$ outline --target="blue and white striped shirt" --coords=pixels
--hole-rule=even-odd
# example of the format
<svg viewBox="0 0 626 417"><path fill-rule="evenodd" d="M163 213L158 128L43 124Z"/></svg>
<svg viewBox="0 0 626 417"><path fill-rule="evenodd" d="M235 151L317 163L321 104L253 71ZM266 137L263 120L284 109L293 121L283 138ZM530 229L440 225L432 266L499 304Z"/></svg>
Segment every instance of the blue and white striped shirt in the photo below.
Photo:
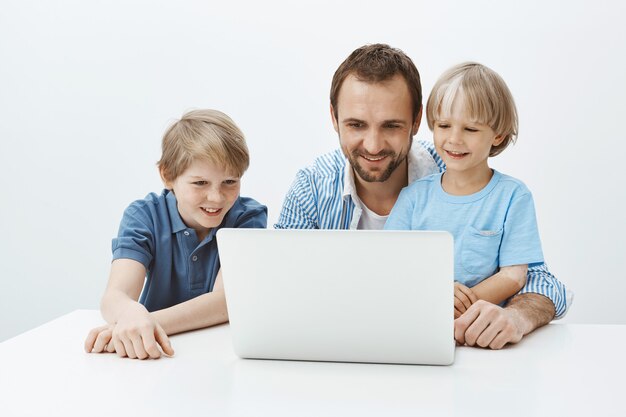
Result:
<svg viewBox="0 0 626 417"><path fill-rule="evenodd" d="M353 169L346 169L349 165L341 150L337 149L316 159L314 164L299 171L285 198L278 222L273 226L278 229L356 229L363 210L355 189ZM569 306L565 286L549 272L545 263L539 266L529 267L526 284L519 293L538 293L551 299L555 306L556 318L563 318ZM445 170L445 165L437 153L432 142L418 141L413 145L408 158L408 179L409 183L425 176Z"/></svg>

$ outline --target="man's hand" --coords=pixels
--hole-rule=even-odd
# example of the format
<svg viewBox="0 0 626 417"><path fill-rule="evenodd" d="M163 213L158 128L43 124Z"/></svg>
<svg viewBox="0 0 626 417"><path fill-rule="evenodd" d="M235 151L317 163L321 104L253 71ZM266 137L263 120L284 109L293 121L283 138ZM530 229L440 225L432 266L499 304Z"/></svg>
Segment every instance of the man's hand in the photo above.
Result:
<svg viewBox="0 0 626 417"><path fill-rule="evenodd" d="M459 318L455 319L454 328L455 326L454 336L457 342L462 345L465 344L472 346L488 347L492 349L500 349L508 343L516 343L520 341L525 333L523 320L515 309L504 309L496 305L483 300L478 300L463 314Z"/></svg>
<svg viewBox="0 0 626 417"><path fill-rule="evenodd" d="M541 294L525 293L513 297L504 309L498 306L483 300L476 301L460 318L455 320L455 338L458 343L473 346L488 347L492 349L500 349L509 343L517 343L526 335L538 328L548 323L555 317L555 307L551 300Z"/></svg>
<svg viewBox="0 0 626 417"><path fill-rule="evenodd" d="M478 301L478 298L471 289L457 282L454 282L454 318L457 319L458 318L469 309L472 305Z"/></svg>

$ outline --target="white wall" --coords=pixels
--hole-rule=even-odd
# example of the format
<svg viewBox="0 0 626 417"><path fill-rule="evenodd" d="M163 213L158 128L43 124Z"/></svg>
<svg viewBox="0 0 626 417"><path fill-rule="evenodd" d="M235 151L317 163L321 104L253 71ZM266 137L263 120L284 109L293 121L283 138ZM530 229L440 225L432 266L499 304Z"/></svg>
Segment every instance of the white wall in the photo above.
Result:
<svg viewBox="0 0 626 417"><path fill-rule="evenodd" d="M269 205L271 221L276 219L285 193L297 169L338 144L328 115L328 92L333 71L352 50L365 43L384 42L403 49L418 65L426 93L443 70L463 60L475 60L491 66L503 76L515 95L521 116L520 142L492 161L494 167L524 180L534 192L545 254L552 271L577 294L567 321L589 323L626 323L620 307L626 287L623 269L625 225L621 212L625 200L623 163L626 152L624 129L626 54L625 6L619 1L502 2L490 1L314 1L287 2L135 1L3 1L0 10L0 232L0 341L77 308L96 308L107 279L111 243L124 207L131 201L161 188L154 164L159 157L160 136L170 121L190 108L218 108L231 115L247 135L252 155L252 166L244 178L243 192ZM417 138L430 138L425 122Z"/></svg>

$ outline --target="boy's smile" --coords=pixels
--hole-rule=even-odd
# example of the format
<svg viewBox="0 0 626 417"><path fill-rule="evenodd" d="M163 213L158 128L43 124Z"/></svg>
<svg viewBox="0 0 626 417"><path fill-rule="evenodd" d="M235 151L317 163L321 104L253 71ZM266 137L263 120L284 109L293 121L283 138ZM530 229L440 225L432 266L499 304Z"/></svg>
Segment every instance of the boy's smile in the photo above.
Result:
<svg viewBox="0 0 626 417"><path fill-rule="evenodd" d="M208 161L196 159L191 164L178 178L171 182L165 181L165 186L173 191L176 197L178 211L184 223L195 230L199 240L202 241L208 234L211 229L220 225L224 217L238 198L240 190L240 178L230 174L220 167Z"/></svg>

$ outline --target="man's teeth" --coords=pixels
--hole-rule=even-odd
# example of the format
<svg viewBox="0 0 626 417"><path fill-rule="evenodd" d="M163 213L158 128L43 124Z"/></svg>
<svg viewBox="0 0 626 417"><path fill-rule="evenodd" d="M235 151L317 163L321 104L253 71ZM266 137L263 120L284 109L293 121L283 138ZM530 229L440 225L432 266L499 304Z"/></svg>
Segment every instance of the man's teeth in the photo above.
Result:
<svg viewBox="0 0 626 417"><path fill-rule="evenodd" d="M219 211L219 209L213 209L205 208L201 208L205 211L209 213L215 213Z"/></svg>
<svg viewBox="0 0 626 417"><path fill-rule="evenodd" d="M370 161L378 161L383 159L384 157L385 156L377 157L379 158L365 157L364 155L364 158Z"/></svg>

